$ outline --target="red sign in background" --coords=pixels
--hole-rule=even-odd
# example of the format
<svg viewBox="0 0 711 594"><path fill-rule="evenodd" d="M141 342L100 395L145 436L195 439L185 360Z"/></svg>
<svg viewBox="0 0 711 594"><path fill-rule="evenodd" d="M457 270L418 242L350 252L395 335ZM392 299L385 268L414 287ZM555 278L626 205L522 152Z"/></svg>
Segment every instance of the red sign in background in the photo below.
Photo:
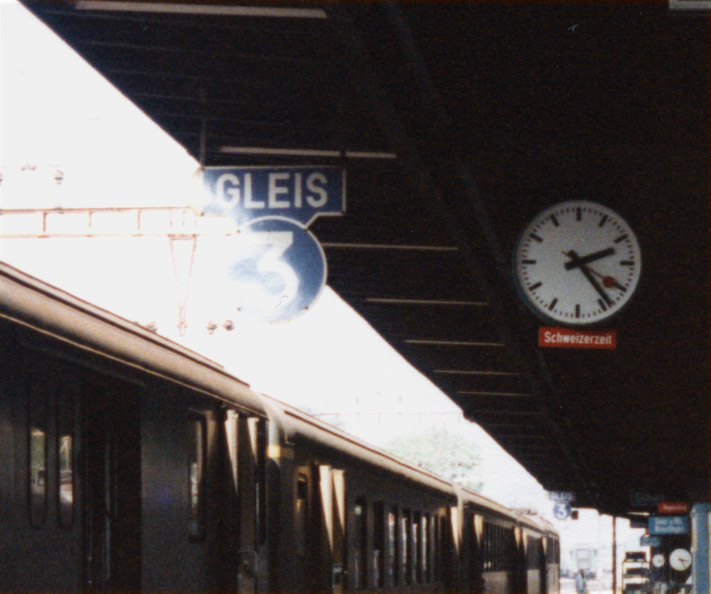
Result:
<svg viewBox="0 0 711 594"><path fill-rule="evenodd" d="M540 327L538 335L538 341L539 347L548 348L566 348L589 349L616 349L617 343L616 330L577 330L568 328L550 327Z"/></svg>
<svg viewBox="0 0 711 594"><path fill-rule="evenodd" d="M658 505L658 513L663 514L685 514L689 512L689 505L685 502L659 502Z"/></svg>

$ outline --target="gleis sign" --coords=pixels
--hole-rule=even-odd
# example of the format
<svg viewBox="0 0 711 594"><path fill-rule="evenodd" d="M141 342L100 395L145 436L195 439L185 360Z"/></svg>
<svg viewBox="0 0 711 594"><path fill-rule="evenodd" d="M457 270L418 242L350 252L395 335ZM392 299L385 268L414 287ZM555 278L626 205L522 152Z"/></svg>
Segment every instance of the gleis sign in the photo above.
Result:
<svg viewBox="0 0 711 594"><path fill-rule="evenodd" d="M307 228L318 216L341 215L345 212L345 170L335 167L229 167L225 168L205 168L202 172L202 184L205 190L202 214L227 216L237 222L240 232L226 248L229 252L229 260L224 267L232 309L251 312L264 321L273 322L294 318L309 307L318 297L326 282L327 266L325 255L317 239Z"/></svg>
<svg viewBox="0 0 711 594"><path fill-rule="evenodd" d="M225 168L218 167L203 169L202 182L209 198L203 209L204 214L223 214L236 220L240 226L265 218L280 218L293 221L307 228L316 217L326 215L342 215L345 211L345 170L337 167L275 167Z"/></svg>
<svg viewBox="0 0 711 594"><path fill-rule="evenodd" d="M548 494L549 499L556 502L566 502L570 503L576 500L575 493L571 492L559 491L549 491Z"/></svg>

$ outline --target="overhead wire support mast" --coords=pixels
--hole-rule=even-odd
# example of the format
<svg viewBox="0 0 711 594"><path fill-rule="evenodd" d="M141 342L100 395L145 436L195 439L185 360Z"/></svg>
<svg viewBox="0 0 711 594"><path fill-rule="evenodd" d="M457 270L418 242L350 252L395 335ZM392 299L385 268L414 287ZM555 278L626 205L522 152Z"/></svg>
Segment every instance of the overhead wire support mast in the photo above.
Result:
<svg viewBox="0 0 711 594"><path fill-rule="evenodd" d="M233 220L223 217L200 216L192 208L185 206L170 207L126 207L23 209L0 209L0 239L13 240L54 238L59 239L85 239L134 238L167 239L169 243L171 260L178 298L178 332L183 337L187 326L187 303L197 243L199 236L228 237L236 235L239 231Z"/></svg>

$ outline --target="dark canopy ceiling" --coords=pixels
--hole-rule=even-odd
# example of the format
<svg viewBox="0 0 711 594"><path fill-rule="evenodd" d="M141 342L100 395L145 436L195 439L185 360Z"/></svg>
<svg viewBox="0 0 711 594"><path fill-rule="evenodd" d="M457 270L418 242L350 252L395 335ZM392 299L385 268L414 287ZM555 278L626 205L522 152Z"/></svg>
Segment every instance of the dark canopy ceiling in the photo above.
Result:
<svg viewBox="0 0 711 594"><path fill-rule="evenodd" d="M292 5L307 12L266 14L267 3L257 3L257 14L232 1L171 5L121 2L23 2L204 165L333 164L347 168L347 214L341 218L320 219L310 228L326 248L330 285L402 353L550 489L576 492L579 504L614 513L628 513L636 496L695 501L709 498L709 333L708 24L705 16L671 11L666 4L631 4L337 3ZM513 285L510 261L517 236L533 216L550 205L576 197L602 202L624 216L640 238L643 263L642 281L629 306L605 326L617 330L618 348L610 351L538 349L538 320L521 302ZM195 14L198 4L202 13L225 7L240 14ZM293 150L329 151L296 155Z"/></svg>

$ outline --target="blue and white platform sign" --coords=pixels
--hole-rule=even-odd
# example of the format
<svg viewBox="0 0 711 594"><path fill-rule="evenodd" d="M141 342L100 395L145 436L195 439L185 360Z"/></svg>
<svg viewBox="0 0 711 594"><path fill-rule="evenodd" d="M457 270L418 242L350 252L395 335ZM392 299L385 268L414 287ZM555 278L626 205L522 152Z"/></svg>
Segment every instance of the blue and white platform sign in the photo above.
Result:
<svg viewBox="0 0 711 594"><path fill-rule="evenodd" d="M223 214L236 220L240 226L261 219L274 217L287 219L308 227L317 216L332 215L342 215L345 211L345 170L338 167L275 167L227 168L217 167L203 169L202 181L208 195L208 203L202 206L204 214Z"/></svg>
<svg viewBox="0 0 711 594"><path fill-rule="evenodd" d="M264 321L273 322L291 319L306 310L317 298L326 282L326 261L323 249L312 233L283 219L262 219L250 225L250 232L241 234L235 246L235 250L227 269L228 285L233 301L233 307L238 310L252 313Z"/></svg>
<svg viewBox="0 0 711 594"><path fill-rule="evenodd" d="M674 535L689 534L689 516L653 516L649 518L648 529L649 534L653 536Z"/></svg>
<svg viewBox="0 0 711 594"><path fill-rule="evenodd" d="M662 547L662 538L659 536L644 535L640 537L640 546L645 547Z"/></svg>
<svg viewBox="0 0 711 594"><path fill-rule="evenodd" d="M553 513L556 518L560 520L564 520L571 516L571 507L568 502L563 501L555 502L553 509Z"/></svg>
<svg viewBox="0 0 711 594"><path fill-rule="evenodd" d="M208 191L202 214L224 215L235 220L240 229L239 239L232 244L234 251L227 273L234 309L255 313L262 320L272 322L288 320L300 314L314 302L327 282L327 267L325 254L317 239L307 228L318 216L342 215L345 211L345 171L336 167L260 167L256 168L207 168L203 170L203 187Z"/></svg>
<svg viewBox="0 0 711 594"><path fill-rule="evenodd" d="M549 491L548 494L549 499L556 502L567 502L569 503L575 501L576 498L575 493L571 492L561 491Z"/></svg>

